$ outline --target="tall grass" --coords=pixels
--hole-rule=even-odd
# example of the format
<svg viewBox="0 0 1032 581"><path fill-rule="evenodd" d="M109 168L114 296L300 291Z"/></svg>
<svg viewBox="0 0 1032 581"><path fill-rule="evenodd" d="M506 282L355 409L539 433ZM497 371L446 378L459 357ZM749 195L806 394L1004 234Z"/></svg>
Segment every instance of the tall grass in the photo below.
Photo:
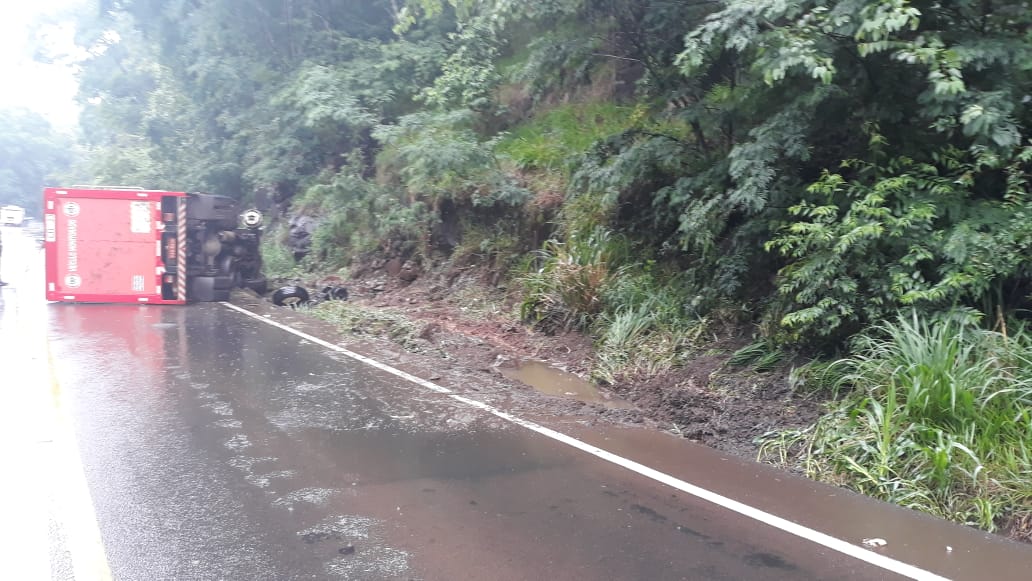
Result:
<svg viewBox="0 0 1032 581"><path fill-rule="evenodd" d="M767 435L761 443L761 455L804 468L810 476L843 484L869 495L991 531L1032 518L1032 336L1023 331L1009 337L979 328L970 318L945 317L929 320L910 314L876 327L855 342L855 355L835 363L845 395L830 406L829 413L807 429Z"/></svg>
<svg viewBox="0 0 1032 581"><path fill-rule="evenodd" d="M626 262L628 247L626 239L602 227L596 227L579 235L572 235L564 242L549 240L537 256L540 267L524 275L521 280L526 290L525 298L521 306L521 315L524 320L535 323L538 327L550 332L574 329L586 329L602 311L604 290L618 275L619 265Z"/></svg>
<svg viewBox="0 0 1032 581"><path fill-rule="evenodd" d="M516 128L498 143L496 151L510 159L519 167L525 169L557 170L566 169L570 159L585 152L597 141L626 130L639 121L634 108L620 106L610 103L578 103L557 107Z"/></svg>
<svg viewBox="0 0 1032 581"><path fill-rule="evenodd" d="M261 253L263 261L263 270L268 277L275 278L290 278L300 275L301 269L285 244L285 229L281 224L266 232L261 241Z"/></svg>
<svg viewBox="0 0 1032 581"><path fill-rule="evenodd" d="M604 313L596 326L596 358L591 377L599 381L611 384L626 376L656 376L683 364L687 356L696 346L708 329L708 322L703 318L687 319L683 317L664 318L663 313L667 310L663 293L659 292L655 298L636 307L632 304L617 309L615 313Z"/></svg>
<svg viewBox="0 0 1032 581"><path fill-rule="evenodd" d="M576 329L590 333L595 339L596 359L592 375L597 380L612 384L624 376L653 376L680 365L708 329L708 322L692 310L692 288L676 276L656 275L652 261L637 259L625 238L599 226L569 236L565 242L549 241L539 253L536 270L532 268L521 278L525 291L521 311L522 318L548 333Z"/></svg>

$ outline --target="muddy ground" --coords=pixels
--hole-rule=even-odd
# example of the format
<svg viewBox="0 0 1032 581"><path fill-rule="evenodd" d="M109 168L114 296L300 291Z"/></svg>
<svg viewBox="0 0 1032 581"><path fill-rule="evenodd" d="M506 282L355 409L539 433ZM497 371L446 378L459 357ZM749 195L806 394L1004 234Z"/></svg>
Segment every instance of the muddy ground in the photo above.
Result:
<svg viewBox="0 0 1032 581"><path fill-rule="evenodd" d="M489 377L511 388L525 410L576 417L582 423L646 424L742 457L756 458L756 438L770 431L809 425L820 415L821 402L793 394L787 379L788 365L763 374L727 365L729 355L749 339L729 337L682 368L655 378L624 379L613 385L598 386L605 402L587 402L537 393L529 387L505 380L501 373L526 361L539 361L586 378L590 375L594 355L591 339L577 332L548 335L519 322L516 294L503 287L492 286L483 274L474 272L445 272L435 276L401 277L385 268L371 269L356 279L344 280L335 277L298 281L314 291L328 284L347 286L350 307L358 307L375 319L379 315L407 321L409 332L369 322L349 322L348 343L359 352L383 349L383 341L394 339L392 348L405 351L411 364L470 372ZM419 356L426 360L413 363Z"/></svg>
<svg viewBox="0 0 1032 581"><path fill-rule="evenodd" d="M660 430L745 458L756 459L760 447L756 439L767 433L809 426L819 418L824 408L822 398L794 392L788 376L793 362L784 362L767 373L729 364L732 353L752 340L726 331L683 367L656 377L625 378L612 385L598 385L601 397L589 402L542 393L505 376L524 362L537 361L587 379L595 357L591 339L579 333L545 334L519 321L518 294L498 284L498 278L472 269L445 271L433 275L407 276L402 264L388 265L366 269L355 279L328 277L278 282L285 284L302 284L316 292L328 284L347 288L350 296L342 307L352 315L342 324L338 313L329 319L335 324L315 320L334 309L333 303L289 314L300 325L317 324L333 329L339 343L354 351L389 362L400 369L448 387L461 387L481 393L488 403L511 410L531 420L537 415L580 424L631 424ZM1003 523L999 535L1032 543L1032 523L1023 518ZM277 308L256 298L266 308Z"/></svg>

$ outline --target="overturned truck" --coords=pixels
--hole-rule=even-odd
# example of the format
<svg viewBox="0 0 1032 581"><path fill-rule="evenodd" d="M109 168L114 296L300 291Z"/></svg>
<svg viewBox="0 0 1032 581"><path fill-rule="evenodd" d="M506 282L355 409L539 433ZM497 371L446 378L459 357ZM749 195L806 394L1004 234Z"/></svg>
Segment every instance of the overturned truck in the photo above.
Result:
<svg viewBox="0 0 1032 581"><path fill-rule="evenodd" d="M241 212L235 200L216 195L116 187L74 187L70 188L45 188L44 193L44 244L46 259L46 300L69 302L111 302L161 304L183 304L187 302L228 300L231 289L238 287L249 288L260 294L265 294L267 284L262 272L260 241L263 218L260 212L252 209Z"/></svg>

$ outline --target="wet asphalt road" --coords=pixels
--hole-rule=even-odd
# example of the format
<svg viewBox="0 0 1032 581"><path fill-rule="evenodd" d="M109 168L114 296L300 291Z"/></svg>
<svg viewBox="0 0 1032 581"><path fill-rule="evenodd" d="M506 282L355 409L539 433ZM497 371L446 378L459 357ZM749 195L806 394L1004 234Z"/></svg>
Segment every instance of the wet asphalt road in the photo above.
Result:
<svg viewBox="0 0 1032 581"><path fill-rule="evenodd" d="M884 578L883 573L839 555L820 555L805 542L766 532L741 518L636 482L635 478L546 439L352 361L328 355L321 348L214 304L175 308L98 305L53 305L49 308L51 347L62 390L71 397L79 444L113 574L117 579L799 579Z"/></svg>
<svg viewBox="0 0 1032 581"><path fill-rule="evenodd" d="M50 579L72 578L74 555L63 549L62 506L41 485L68 478L65 472L49 472L69 459L51 450L55 437L15 409L41 409L40 392L60 403L74 438L111 576L119 580L468 579L512 580L679 579L894 579L891 573L703 502L471 407L338 354L215 303L175 307L43 304L23 284L0 294L0 331L7 366L13 351L33 377L49 373L54 381L24 380L21 391L5 393L4 425L32 425L12 430L21 443L13 461L39 478L11 491L26 501L24 522L42 523L31 536L23 528L0 544L12 548L18 536L50 539ZM1019 578L1031 562L1023 549L991 543L985 570L995 578ZM748 478L728 476L703 456L686 455L702 473L718 475L730 486L749 486ZM860 502L853 514L873 515L881 508ZM979 540L956 526L941 534ZM766 496L764 481L758 480L747 495ZM788 506L811 504L791 492ZM34 400L11 405L13 394ZM678 462L677 451L656 460Z"/></svg>

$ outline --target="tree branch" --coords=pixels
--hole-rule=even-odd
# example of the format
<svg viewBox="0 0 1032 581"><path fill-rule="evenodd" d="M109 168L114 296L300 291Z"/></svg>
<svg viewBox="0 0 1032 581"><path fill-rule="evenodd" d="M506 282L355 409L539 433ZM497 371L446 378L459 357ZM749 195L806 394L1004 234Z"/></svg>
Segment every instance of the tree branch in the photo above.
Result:
<svg viewBox="0 0 1032 581"><path fill-rule="evenodd" d="M629 61L636 62L643 63L645 62L640 59L629 57L625 57L616 55L601 53L591 53L591 56L597 56L610 58Z"/></svg>

